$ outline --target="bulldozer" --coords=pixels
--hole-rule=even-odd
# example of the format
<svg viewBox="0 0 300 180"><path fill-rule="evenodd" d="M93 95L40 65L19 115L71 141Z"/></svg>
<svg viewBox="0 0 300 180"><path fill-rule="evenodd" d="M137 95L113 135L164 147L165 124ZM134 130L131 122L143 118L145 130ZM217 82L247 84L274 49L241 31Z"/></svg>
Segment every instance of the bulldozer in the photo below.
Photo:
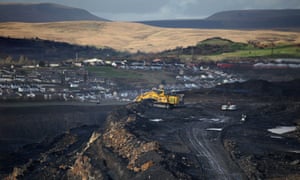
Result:
<svg viewBox="0 0 300 180"><path fill-rule="evenodd" d="M164 90L163 89L160 89L156 90L152 90L144 93L136 97L134 101L138 103L145 102L149 105L154 107L165 108L169 109L170 108L181 105L184 103L183 98L184 95L182 94L166 94Z"/></svg>

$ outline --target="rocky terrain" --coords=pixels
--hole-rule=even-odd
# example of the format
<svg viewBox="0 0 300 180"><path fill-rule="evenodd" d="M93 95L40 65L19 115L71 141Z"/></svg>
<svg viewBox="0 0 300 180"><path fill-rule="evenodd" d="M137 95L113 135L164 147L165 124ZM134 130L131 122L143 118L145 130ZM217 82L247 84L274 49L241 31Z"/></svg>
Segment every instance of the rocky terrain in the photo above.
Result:
<svg viewBox="0 0 300 180"><path fill-rule="evenodd" d="M129 104L112 111L107 117L104 125L86 125L74 128L61 135L54 138L45 140L40 143L27 145L10 154L9 158L11 163L5 168L1 168L1 178L9 179L159 179L300 179L300 130L299 123L300 107L299 102L300 96L296 93L299 85L299 80L295 80L283 83L278 82L274 83L263 81L251 81L243 83L235 83L210 89L185 92L185 106L169 110L149 107L145 104ZM221 104L230 103L236 105L237 109L233 111L224 111L220 110ZM290 130L281 130L277 127Z"/></svg>

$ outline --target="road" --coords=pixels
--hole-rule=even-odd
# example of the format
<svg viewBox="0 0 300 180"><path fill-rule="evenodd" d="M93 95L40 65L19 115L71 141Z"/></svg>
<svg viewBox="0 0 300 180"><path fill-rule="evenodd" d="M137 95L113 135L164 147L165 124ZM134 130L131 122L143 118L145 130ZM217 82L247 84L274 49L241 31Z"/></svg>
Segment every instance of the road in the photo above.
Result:
<svg viewBox="0 0 300 180"><path fill-rule="evenodd" d="M231 158L223 146L221 135L223 128L233 125L240 122L240 111L232 112L222 112L216 104L203 103L201 104L187 104L184 108L180 108L172 110L150 109L146 110L144 115L152 125L151 128L147 129L153 139L158 141L167 149L176 152L190 154L199 169L194 169L189 172L195 177L201 179L210 179L214 180L219 179L237 180L246 179L244 175L239 168ZM154 119L160 119L161 121L156 122L150 121Z"/></svg>
<svg viewBox="0 0 300 180"><path fill-rule="evenodd" d="M207 107L203 107L207 110L205 116L193 117L199 120L198 122L196 121L187 124L187 126L181 130L180 137L187 147L188 146L192 153L194 153L205 174L205 179L226 179L231 180L235 179L239 180L245 178L238 167L236 165L230 158L228 154L224 149L220 138L221 132L224 127L230 125L233 120L226 116L213 114L213 110L207 109Z"/></svg>

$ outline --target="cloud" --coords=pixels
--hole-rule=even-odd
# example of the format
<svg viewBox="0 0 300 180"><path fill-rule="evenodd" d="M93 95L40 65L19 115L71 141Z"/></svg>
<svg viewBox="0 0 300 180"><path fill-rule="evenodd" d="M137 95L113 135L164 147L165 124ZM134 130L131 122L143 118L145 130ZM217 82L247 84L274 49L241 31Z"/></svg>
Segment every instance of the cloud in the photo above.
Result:
<svg viewBox="0 0 300 180"><path fill-rule="evenodd" d="M186 1L178 0L151 0L153 1L148 1L143 3L143 5L134 5L122 6L124 9L121 11L107 12L109 11L97 11L99 12L94 11L93 13L99 16L106 18L110 17L110 19L115 20L129 20L133 21L144 20L167 19L174 19L179 18L185 16L185 13L192 4L197 2L197 0L184 0ZM134 6L138 7L135 8ZM138 1L141 2L140 0Z"/></svg>
<svg viewBox="0 0 300 180"><path fill-rule="evenodd" d="M194 5L198 4L197 3L197 0L184 0L186 1L178 0L170 0L160 8L158 13L162 15L160 16L164 18L169 18L174 17L176 18L181 17L186 15L184 14L187 14L188 9Z"/></svg>
<svg viewBox="0 0 300 180"><path fill-rule="evenodd" d="M300 0L221 0L223 1L217 0L153 0L149 1L143 0L87 0L51 0L51 2L79 8L85 9L101 17L113 20L127 20L131 21L142 20L169 19L195 18L199 18L211 15L217 12L229 10L254 9L293 9L300 8ZM34 3L41 2L49 2L49 0L12 0L15 2L21 2L25 3L34 2ZM0 2L6 2L9 0L0 0Z"/></svg>

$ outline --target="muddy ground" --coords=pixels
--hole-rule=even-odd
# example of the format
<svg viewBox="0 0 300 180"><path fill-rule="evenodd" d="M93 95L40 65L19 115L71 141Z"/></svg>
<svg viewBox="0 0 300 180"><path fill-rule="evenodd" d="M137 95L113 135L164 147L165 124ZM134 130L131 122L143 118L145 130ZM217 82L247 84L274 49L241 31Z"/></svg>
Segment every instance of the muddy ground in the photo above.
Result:
<svg viewBox="0 0 300 180"><path fill-rule="evenodd" d="M15 107L1 108L1 146L2 154L0 164L0 178L13 179L231 179L300 179L300 109L299 80L272 83L261 80L243 82L219 86L211 89L199 90L185 92L185 105L170 110L150 107L145 104L130 104L119 107L94 107L68 106L65 110L54 107L41 108ZM22 147L11 146L3 137L15 140L19 138L34 141ZM278 126L291 127L294 131L281 134L273 133L267 130ZM237 106L235 111L221 111L221 105L229 102ZM21 123L13 123L21 120L25 120ZM49 127L45 122L51 122ZM45 134L50 135L46 139ZM5 142L8 148L4 148ZM8 123L7 117L12 124ZM55 117L65 117L60 119Z"/></svg>

